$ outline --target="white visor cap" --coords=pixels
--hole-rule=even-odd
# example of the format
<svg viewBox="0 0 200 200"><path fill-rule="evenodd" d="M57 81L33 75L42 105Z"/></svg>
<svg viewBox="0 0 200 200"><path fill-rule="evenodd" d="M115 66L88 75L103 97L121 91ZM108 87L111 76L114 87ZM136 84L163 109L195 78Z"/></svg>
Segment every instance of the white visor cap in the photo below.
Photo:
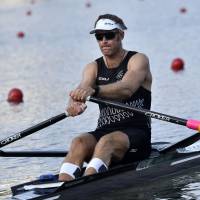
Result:
<svg viewBox="0 0 200 200"><path fill-rule="evenodd" d="M90 30L90 34L92 34L96 33L96 31L104 30L108 31L111 30L118 29L123 31L127 29L125 26L120 25L120 24L115 22L115 21L108 19L101 19L97 21L95 28L91 31Z"/></svg>

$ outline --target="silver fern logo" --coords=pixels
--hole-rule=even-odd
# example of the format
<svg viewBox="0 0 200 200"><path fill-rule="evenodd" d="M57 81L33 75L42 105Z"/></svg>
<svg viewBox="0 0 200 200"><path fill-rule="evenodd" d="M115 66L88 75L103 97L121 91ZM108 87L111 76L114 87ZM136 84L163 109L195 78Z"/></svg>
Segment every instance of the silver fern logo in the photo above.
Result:
<svg viewBox="0 0 200 200"><path fill-rule="evenodd" d="M119 80L121 80L124 74L124 71L122 69L121 72L120 70L116 76L116 79Z"/></svg>

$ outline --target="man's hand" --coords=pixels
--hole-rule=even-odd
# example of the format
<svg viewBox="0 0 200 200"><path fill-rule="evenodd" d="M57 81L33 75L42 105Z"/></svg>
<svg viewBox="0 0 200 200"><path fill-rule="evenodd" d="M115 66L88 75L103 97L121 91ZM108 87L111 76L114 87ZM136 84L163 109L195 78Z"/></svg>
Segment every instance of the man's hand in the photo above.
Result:
<svg viewBox="0 0 200 200"><path fill-rule="evenodd" d="M71 116L75 116L79 115L84 112L87 107L87 105L85 103L71 100L69 103L69 104L66 109L66 110L70 117Z"/></svg>
<svg viewBox="0 0 200 200"><path fill-rule="evenodd" d="M70 92L70 94L69 94L71 98L75 101L84 102L86 101L87 97L92 95L96 92L95 91L92 87L87 87L89 88L78 88Z"/></svg>

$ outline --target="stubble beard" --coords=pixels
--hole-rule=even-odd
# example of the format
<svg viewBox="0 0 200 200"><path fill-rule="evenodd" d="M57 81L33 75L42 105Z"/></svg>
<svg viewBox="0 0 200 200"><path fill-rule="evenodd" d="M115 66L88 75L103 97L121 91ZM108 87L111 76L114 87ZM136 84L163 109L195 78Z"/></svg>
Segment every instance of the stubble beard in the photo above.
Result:
<svg viewBox="0 0 200 200"><path fill-rule="evenodd" d="M114 57L120 50L121 52L122 46L122 45L120 42L118 45L113 47L114 46L109 45L108 44L109 48L108 50L104 50L103 47L100 47L100 49L103 55L107 57Z"/></svg>

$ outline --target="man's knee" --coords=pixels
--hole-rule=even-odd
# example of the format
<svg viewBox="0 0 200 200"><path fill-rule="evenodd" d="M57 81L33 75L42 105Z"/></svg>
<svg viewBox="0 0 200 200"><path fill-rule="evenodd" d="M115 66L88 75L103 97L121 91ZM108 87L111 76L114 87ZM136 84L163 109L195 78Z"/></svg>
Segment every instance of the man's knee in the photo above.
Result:
<svg viewBox="0 0 200 200"><path fill-rule="evenodd" d="M93 153L96 143L95 139L91 135L87 134L83 134L83 135L76 137L73 139L71 145L70 150L70 154L72 154L78 156L85 156L83 157L91 156L92 152Z"/></svg>
<svg viewBox="0 0 200 200"><path fill-rule="evenodd" d="M110 148L112 145L113 139L110 135L106 135L102 137L101 138L97 144L97 148L105 148L103 149Z"/></svg>
<svg viewBox="0 0 200 200"><path fill-rule="evenodd" d="M119 132L113 132L113 133L103 136L99 141L97 145L98 145L99 148L104 148L121 149L126 149L126 151L129 147L129 139L127 135L123 133Z"/></svg>
<svg viewBox="0 0 200 200"><path fill-rule="evenodd" d="M109 154L109 155L112 154L113 149L112 142L112 138L106 135L107 136L104 136L100 139L95 148L95 153L96 155Z"/></svg>
<svg viewBox="0 0 200 200"><path fill-rule="evenodd" d="M116 132L104 136L100 139L95 149L95 151L97 154L100 153L102 154L103 152L108 153L111 155L112 159L114 159L118 160L122 159L124 155L127 151L129 148L129 141L128 136L123 133L119 132L120 133Z"/></svg>
<svg viewBox="0 0 200 200"><path fill-rule="evenodd" d="M79 149L83 150L83 149L87 148L86 143L84 138L80 136L79 136L77 137L76 137L73 139L71 144L71 148L75 150Z"/></svg>

